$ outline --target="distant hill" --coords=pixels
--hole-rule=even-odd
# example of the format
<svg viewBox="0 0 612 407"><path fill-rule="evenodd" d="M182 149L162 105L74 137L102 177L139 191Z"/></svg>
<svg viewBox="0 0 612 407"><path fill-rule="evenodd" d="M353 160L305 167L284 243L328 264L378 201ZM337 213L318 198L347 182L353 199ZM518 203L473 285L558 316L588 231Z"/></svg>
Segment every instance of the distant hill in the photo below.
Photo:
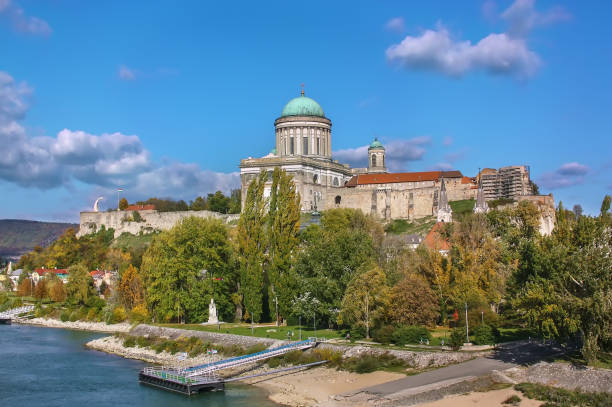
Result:
<svg viewBox="0 0 612 407"><path fill-rule="evenodd" d="M39 245L45 247L49 245L54 241L67 229L72 227L78 229L79 224L63 223L43 222L24 220L5 219L0 221L0 257L15 259L19 257L23 254L32 250L35 246Z"/></svg>

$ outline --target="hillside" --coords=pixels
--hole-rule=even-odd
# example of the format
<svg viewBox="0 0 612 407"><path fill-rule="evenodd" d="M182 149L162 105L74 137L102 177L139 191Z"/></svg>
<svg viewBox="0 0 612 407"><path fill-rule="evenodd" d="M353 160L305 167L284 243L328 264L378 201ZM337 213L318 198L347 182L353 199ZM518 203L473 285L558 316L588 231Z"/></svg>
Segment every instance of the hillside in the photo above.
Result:
<svg viewBox="0 0 612 407"><path fill-rule="evenodd" d="M61 223L43 222L24 220L5 219L0 221L0 257L14 258L33 249L36 245L47 246L55 240L67 229L71 227L78 228L79 224Z"/></svg>

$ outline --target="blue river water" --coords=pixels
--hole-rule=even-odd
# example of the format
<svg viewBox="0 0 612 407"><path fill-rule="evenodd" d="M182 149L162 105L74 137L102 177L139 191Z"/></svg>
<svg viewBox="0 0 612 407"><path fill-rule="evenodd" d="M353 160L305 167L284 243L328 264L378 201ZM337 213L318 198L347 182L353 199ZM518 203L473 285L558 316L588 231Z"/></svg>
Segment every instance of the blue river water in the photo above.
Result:
<svg viewBox="0 0 612 407"><path fill-rule="evenodd" d="M224 392L205 393L189 397L138 384L138 372L146 363L87 349L83 344L105 334L18 325L0 325L0 407L43 406L83 406L87 407L102 406L118 407L123 406L192 406L273 407L277 405L268 400L263 390L247 385L228 385Z"/></svg>

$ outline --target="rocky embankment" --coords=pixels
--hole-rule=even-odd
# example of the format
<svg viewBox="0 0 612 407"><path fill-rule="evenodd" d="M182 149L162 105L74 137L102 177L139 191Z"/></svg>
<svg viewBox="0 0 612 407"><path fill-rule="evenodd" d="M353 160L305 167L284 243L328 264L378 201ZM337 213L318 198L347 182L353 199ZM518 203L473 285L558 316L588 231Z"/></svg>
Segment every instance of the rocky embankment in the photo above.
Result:
<svg viewBox="0 0 612 407"><path fill-rule="evenodd" d="M125 333L130 331L131 327L130 323L108 324L101 322L76 321L72 322L68 321L63 322L62 320L43 318L35 318L31 319L22 319L17 322L24 324L32 325L55 328L60 328L80 330L100 332L111 333L120 332Z"/></svg>
<svg viewBox="0 0 612 407"><path fill-rule="evenodd" d="M110 336L93 340L85 344L87 348L121 356L126 358L142 360L151 363L177 367L182 366L186 367L215 361L222 358L218 355L201 355L194 357L190 357L182 358L179 353L173 354L164 351L157 354L153 349L147 348L142 348L138 346L129 347L123 346L123 339L114 336Z"/></svg>
<svg viewBox="0 0 612 407"><path fill-rule="evenodd" d="M572 390L579 390L589 392L605 392L612 393L612 370L596 368L585 366L577 366L567 363L556 363L540 362L534 365L526 367L517 367L505 371L505 374L516 382L524 382L535 383Z"/></svg>

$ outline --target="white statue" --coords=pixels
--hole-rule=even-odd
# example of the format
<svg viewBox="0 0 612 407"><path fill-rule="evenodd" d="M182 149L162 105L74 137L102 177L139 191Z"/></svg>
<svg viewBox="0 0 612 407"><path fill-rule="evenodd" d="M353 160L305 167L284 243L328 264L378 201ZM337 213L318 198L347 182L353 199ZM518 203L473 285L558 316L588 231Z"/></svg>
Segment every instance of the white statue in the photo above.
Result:
<svg viewBox="0 0 612 407"><path fill-rule="evenodd" d="M209 305L209 315L208 324L216 324L219 322L218 320L216 307L213 298L211 298L211 301Z"/></svg>
<svg viewBox="0 0 612 407"><path fill-rule="evenodd" d="M105 199L102 197L98 197L95 202L93 207L93 211L95 212L99 212L99 210L98 205L99 201Z"/></svg>

